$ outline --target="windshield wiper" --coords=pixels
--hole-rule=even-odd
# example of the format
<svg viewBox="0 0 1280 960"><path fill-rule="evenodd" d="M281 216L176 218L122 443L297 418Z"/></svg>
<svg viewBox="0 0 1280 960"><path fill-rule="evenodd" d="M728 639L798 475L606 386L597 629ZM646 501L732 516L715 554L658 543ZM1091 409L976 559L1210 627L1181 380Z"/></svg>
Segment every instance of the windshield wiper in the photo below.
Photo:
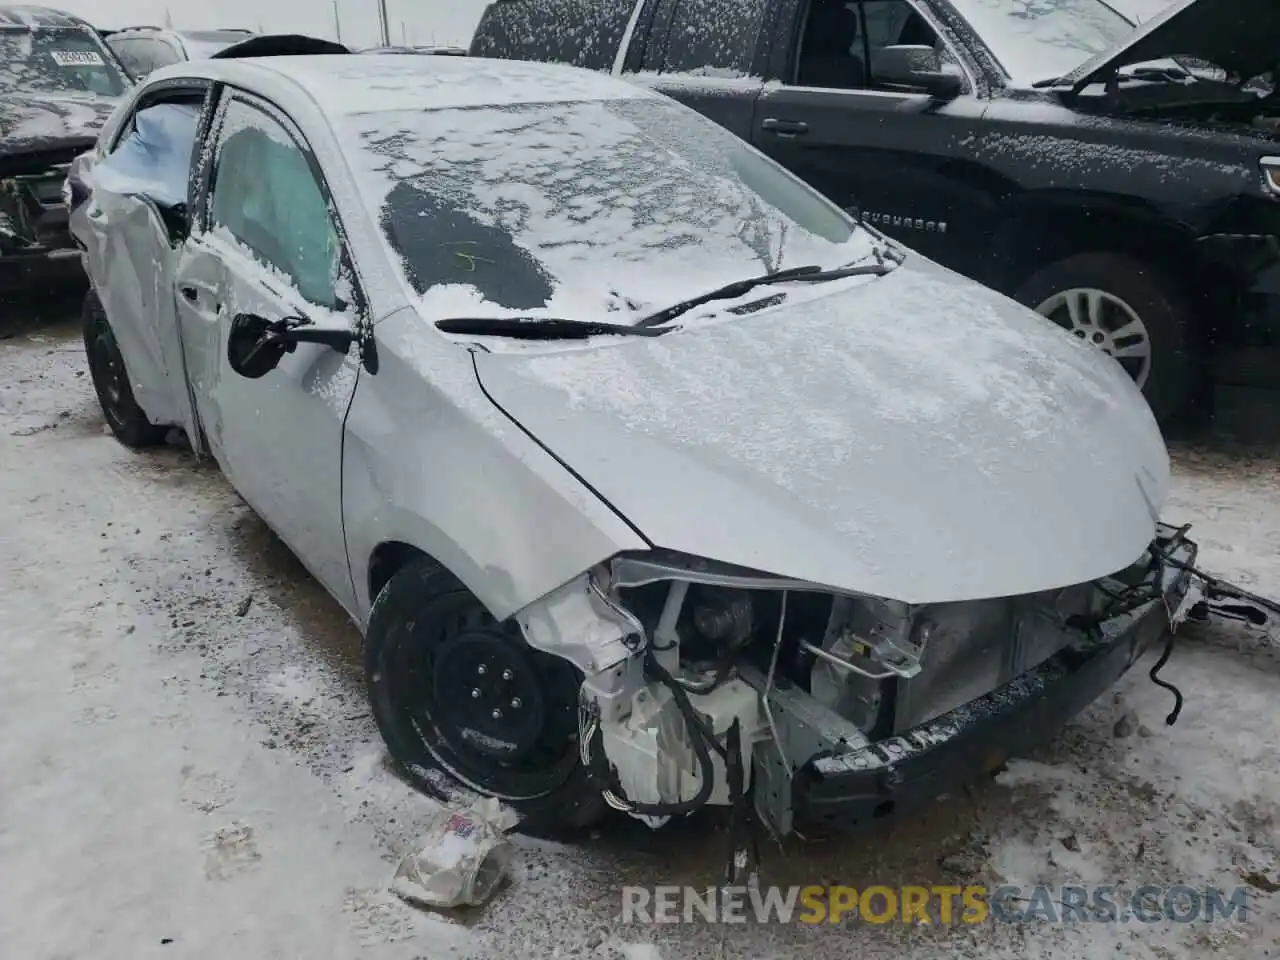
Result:
<svg viewBox="0 0 1280 960"><path fill-rule="evenodd" d="M823 282L861 275L882 276L897 267L898 261L887 259L881 262L824 270L821 266L809 265L789 268L738 281L670 306L647 316L637 322L636 328L656 328L690 310L716 300L733 299L744 295L756 287L785 282Z"/></svg>
<svg viewBox="0 0 1280 960"><path fill-rule="evenodd" d="M488 335L519 339L539 340L586 339L593 336L610 335L639 336L659 336L673 329L645 329L630 325L556 318L530 318L526 317L482 318L455 317L438 321L435 326L443 332L462 335Z"/></svg>
<svg viewBox="0 0 1280 960"><path fill-rule="evenodd" d="M1164 83L1182 83L1190 79L1195 79L1194 75L1179 67L1136 66L1131 69L1117 72L1114 78L1120 81L1142 81ZM1031 87L1038 89L1067 85L1065 77L1056 77L1032 82Z"/></svg>

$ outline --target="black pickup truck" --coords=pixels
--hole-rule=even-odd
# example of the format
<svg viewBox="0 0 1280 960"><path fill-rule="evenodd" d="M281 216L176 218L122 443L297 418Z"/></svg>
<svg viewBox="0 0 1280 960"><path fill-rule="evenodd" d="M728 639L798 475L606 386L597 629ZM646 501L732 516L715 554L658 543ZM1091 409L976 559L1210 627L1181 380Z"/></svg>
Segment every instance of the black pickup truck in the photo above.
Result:
<svg viewBox="0 0 1280 960"><path fill-rule="evenodd" d="M1165 424L1201 397L1213 360L1234 351L1256 357L1280 346L1280 98L1271 78L1280 61L1280 0L1186 0L1138 28L1103 0L495 0L485 10L470 47L471 56L554 61L626 75L689 105L749 141L842 206L926 256L1015 297L1115 356L1142 387L1157 417Z"/></svg>

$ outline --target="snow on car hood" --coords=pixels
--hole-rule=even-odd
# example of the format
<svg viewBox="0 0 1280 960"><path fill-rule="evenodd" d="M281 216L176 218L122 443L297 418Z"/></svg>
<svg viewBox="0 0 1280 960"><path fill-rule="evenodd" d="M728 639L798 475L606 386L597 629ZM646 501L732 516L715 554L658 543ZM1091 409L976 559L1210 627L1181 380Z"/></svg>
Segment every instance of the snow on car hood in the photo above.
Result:
<svg viewBox="0 0 1280 960"><path fill-rule="evenodd" d="M91 95L26 94L7 92L0 99L0 155L33 152L70 146L89 146L95 141L102 126L118 103L118 99Z"/></svg>
<svg viewBox="0 0 1280 960"><path fill-rule="evenodd" d="M1090 59L1062 79L1079 89L1090 83L1100 81L1117 67L1178 56L1201 59L1249 80L1273 69L1280 46L1280 5L1249 0L1182 0L1141 26L1121 45Z"/></svg>
<svg viewBox="0 0 1280 960"><path fill-rule="evenodd" d="M738 318L699 324L653 339L612 339L600 347L535 354L477 353L477 374L490 397L660 547L843 589L919 603L1014 595L1065 586L1115 572L1138 558L1152 537L1169 481L1168 454L1145 402L1118 365L1016 304L920 257L886 276L846 290Z"/></svg>

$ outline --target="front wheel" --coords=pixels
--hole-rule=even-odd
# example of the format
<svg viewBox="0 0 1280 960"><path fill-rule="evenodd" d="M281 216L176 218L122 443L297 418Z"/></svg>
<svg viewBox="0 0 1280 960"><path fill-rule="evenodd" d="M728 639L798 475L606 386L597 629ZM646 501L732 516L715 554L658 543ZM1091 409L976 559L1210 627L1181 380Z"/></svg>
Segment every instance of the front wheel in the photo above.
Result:
<svg viewBox="0 0 1280 960"><path fill-rule="evenodd" d="M603 811L603 798L581 763L578 733L578 697L582 676L570 662L529 647L515 622L498 623L456 578L424 557L410 562L392 577L374 602L366 638L366 682L374 716L391 755L417 784L426 786L414 767L436 767L465 787L508 803L531 824L553 827L582 827L596 821Z"/></svg>
<svg viewBox="0 0 1280 960"><path fill-rule="evenodd" d="M120 442L133 449L163 444L169 428L152 424L134 398L122 354L98 295L91 289L86 295L82 309L83 338L91 377L103 413L109 427Z"/></svg>
<svg viewBox="0 0 1280 960"><path fill-rule="evenodd" d="M1198 387L1199 375L1187 341L1191 310L1188 299L1172 279L1150 264L1122 254L1095 252L1072 256L1046 266L1029 278L1015 293L1015 298L1118 361L1143 393L1158 422L1165 425L1181 413Z"/></svg>

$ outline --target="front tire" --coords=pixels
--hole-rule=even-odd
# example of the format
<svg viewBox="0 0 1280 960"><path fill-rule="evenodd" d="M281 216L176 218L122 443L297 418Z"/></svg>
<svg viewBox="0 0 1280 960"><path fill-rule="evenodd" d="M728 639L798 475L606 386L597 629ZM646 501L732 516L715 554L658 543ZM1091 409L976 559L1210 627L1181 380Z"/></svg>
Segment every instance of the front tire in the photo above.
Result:
<svg viewBox="0 0 1280 960"><path fill-rule="evenodd" d="M122 354L96 291L90 290L85 297L82 309L83 338L91 377L107 424L120 442L131 448L143 448L163 444L169 428L152 424L134 398Z"/></svg>
<svg viewBox="0 0 1280 960"><path fill-rule="evenodd" d="M604 809L603 799L581 762L578 735L578 692L583 677L569 662L529 647L515 622L498 623L456 578L427 558L411 560L389 580L374 602L366 638L366 682L374 717L390 753L411 781L432 793L433 789L414 768L434 767L469 789L504 801L524 816L525 826L584 827L598 820Z"/></svg>
<svg viewBox="0 0 1280 960"><path fill-rule="evenodd" d="M1123 254L1092 252L1066 257L1035 272L1015 293L1015 298L1118 360L1142 391L1157 421L1163 426L1177 418L1199 387L1200 373L1188 345L1191 303L1173 280L1153 265Z"/></svg>

